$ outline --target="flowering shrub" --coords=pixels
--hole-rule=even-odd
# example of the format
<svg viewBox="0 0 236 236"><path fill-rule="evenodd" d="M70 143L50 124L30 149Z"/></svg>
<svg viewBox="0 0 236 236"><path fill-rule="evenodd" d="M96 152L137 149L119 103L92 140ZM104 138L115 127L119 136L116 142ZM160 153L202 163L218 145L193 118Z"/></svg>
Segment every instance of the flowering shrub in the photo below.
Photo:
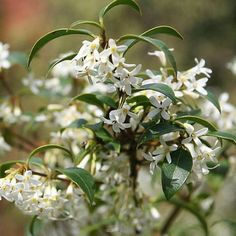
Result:
<svg viewBox="0 0 236 236"><path fill-rule="evenodd" d="M53 39L68 35L84 35L90 39L83 41L78 53L71 52L62 55L50 64L50 68L45 80L35 78L32 73L22 80L22 84L36 97L47 97L51 103L36 113L28 113L21 109L19 99L14 99L14 93L7 83L4 72L23 55L15 54L9 55L8 45L0 43L0 57L1 81L9 96L4 98L0 105L1 134L0 139L1 154L10 151L12 147L21 148L28 154L27 160L18 160L2 163L0 169L0 198L12 202L26 214L35 216L29 228L29 235L36 235L35 225L42 221L61 221L70 220L71 228L76 228L74 235L91 235L92 231L100 235L160 235L167 233L175 216L183 208L195 215L201 224L204 234L208 235L208 225L200 205L201 201L193 202L193 195L210 170L218 167L221 155L236 139L230 130L236 124L235 107L228 103L228 94L224 93L218 98L206 88L208 80L211 76L212 70L207 68L203 59L195 60L195 66L185 71L178 71L173 53L162 40L154 38L160 34L167 34L183 39L179 32L168 26L157 26L139 35L128 34L117 39L107 38L104 22L104 16L117 5L127 5L140 12L139 6L132 0L115 0L100 11L99 22L89 21L77 21L68 28L56 30L45 35L36 42L31 51L28 61L28 68L39 50ZM149 43L156 51L147 53L157 58L161 66L152 70L126 61L125 55L138 42ZM40 146L20 134L22 130L33 132L47 126L50 138ZM158 203L165 201L176 206L170 217L160 225L160 214L157 208ZM101 32L97 34L76 27L88 25L93 26ZM20 141L20 145L8 138L8 133ZM162 192L158 188L161 177Z"/></svg>

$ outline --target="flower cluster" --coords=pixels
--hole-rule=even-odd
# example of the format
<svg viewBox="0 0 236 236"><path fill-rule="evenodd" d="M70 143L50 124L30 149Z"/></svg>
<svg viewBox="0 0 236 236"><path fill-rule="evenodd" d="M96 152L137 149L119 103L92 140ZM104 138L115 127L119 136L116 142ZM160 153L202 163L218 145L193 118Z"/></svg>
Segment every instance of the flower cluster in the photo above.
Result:
<svg viewBox="0 0 236 236"><path fill-rule="evenodd" d="M37 215L41 218L46 217L50 219L54 220L62 218L68 218L72 217L70 210L72 206L75 201L74 197L80 199L78 193L74 193L73 186L71 183L65 191L57 190L55 182L44 177L33 174L31 170L19 171L19 169L10 169L7 176L0 179L0 199L4 198L10 202L14 202L16 206L20 209L26 214L33 215Z"/></svg>
<svg viewBox="0 0 236 236"><path fill-rule="evenodd" d="M0 44L0 72L2 69L6 69L10 68L11 64L9 60L9 45L7 44L3 44L1 41Z"/></svg>

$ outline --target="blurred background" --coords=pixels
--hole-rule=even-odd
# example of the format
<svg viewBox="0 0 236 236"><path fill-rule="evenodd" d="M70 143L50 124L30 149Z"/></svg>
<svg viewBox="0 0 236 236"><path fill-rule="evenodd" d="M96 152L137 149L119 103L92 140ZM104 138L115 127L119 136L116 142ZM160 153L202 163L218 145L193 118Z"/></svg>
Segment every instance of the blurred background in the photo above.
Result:
<svg viewBox="0 0 236 236"><path fill-rule="evenodd" d="M139 34L152 27L163 24L172 26L178 30L184 37L184 41L168 36L159 36L165 41L169 47L175 49L174 53L177 62L178 70L185 70L195 65L194 58L203 58L207 61L207 66L213 70L212 77L209 82L209 85L217 88L216 92L228 91L231 95L231 102L236 103L235 85L236 77L227 69L226 64L236 56L236 0L197 0L183 0L179 1L169 0L139 0L143 13L142 18L133 11L128 8L121 6L106 16L105 22L109 37L115 38L127 33L134 33ZM110 1L108 0L65 0L49 0L45 1L39 0L0 0L0 41L4 43L10 43L10 51L23 51L28 53L36 40L41 36L49 31L58 28L68 27L73 22L80 19L89 20L97 20L98 10ZM80 36L68 36L51 43L42 50L39 56L33 63L33 69L38 76L44 76L47 71L49 61L58 57L58 54L70 51L78 51L84 38ZM0 236L19 236L24 235L24 226L28 219L15 209L12 204L0 201ZM235 218L236 206L235 200L224 194L225 188L230 188L235 191L236 182L235 177L228 177L231 178L222 184L222 190L219 194L220 198L215 214L229 214L231 218ZM129 53L129 62L140 63L151 68L155 66L156 60L152 57L146 55L148 51L152 50L145 43L134 47ZM9 82L13 88L17 88L20 83L20 79L27 74L26 70L16 67L10 70ZM3 93L2 88L0 88L0 93ZM226 207L224 202L229 202Z"/></svg>

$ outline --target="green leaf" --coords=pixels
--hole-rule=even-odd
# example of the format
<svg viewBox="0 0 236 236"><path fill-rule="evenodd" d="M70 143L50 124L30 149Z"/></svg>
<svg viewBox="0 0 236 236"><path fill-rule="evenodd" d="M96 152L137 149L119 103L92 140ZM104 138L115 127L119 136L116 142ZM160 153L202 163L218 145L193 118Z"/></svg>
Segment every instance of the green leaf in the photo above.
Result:
<svg viewBox="0 0 236 236"><path fill-rule="evenodd" d="M202 96L212 103L218 110L221 114L221 109L218 99L214 94L215 93L213 93L209 91L206 92L208 92L207 95L203 96L202 94Z"/></svg>
<svg viewBox="0 0 236 236"><path fill-rule="evenodd" d="M183 36L175 29L169 26L165 26L166 25L162 26L158 26L150 29L141 34L140 36L145 36L150 37L159 34L165 34L174 36L178 38L183 39ZM128 47L128 49L135 45L138 41L136 40L129 40L125 43Z"/></svg>
<svg viewBox="0 0 236 236"><path fill-rule="evenodd" d="M38 219L37 216L34 216L31 221L27 229L26 235L29 236L38 236L41 228L42 228L42 224L41 220Z"/></svg>
<svg viewBox="0 0 236 236"><path fill-rule="evenodd" d="M103 127L103 123L101 122L96 124L90 125L86 125L85 127L93 131L96 137L100 139L105 143L107 144L104 146L110 149L114 150L119 153L120 151L120 143L115 140L107 130Z"/></svg>
<svg viewBox="0 0 236 236"><path fill-rule="evenodd" d="M234 144L236 144L236 136L233 134L228 132L218 131L213 131L209 132L205 135L210 136L212 136L217 138L226 140L232 142Z"/></svg>
<svg viewBox="0 0 236 236"><path fill-rule="evenodd" d="M129 98L125 101L129 104L132 104L133 105L131 109L132 110L139 106L143 106L144 108L150 106L151 104L148 98L144 95L137 95L139 96L135 96L131 98Z"/></svg>
<svg viewBox="0 0 236 236"><path fill-rule="evenodd" d="M27 54L20 52L11 52L8 58L9 62L10 60L11 65L13 65L17 64L21 65L26 68L27 68Z"/></svg>
<svg viewBox="0 0 236 236"><path fill-rule="evenodd" d="M102 21L102 18L113 8L119 5L125 5L129 6L141 14L141 10L138 4L133 0L115 0L113 1L105 7L102 9L101 10L99 14L99 20Z"/></svg>
<svg viewBox="0 0 236 236"><path fill-rule="evenodd" d="M72 60L77 54L78 53L73 53L71 54L66 56L62 58L59 58L53 61L49 66L48 71L46 76L47 78L49 74L54 67L58 64L64 61L68 60Z"/></svg>
<svg viewBox="0 0 236 236"><path fill-rule="evenodd" d="M6 176L5 171L9 169L13 166L17 164L18 163L22 164L26 164L26 161L24 160L13 160L11 161L5 162L1 164L0 165L0 178L4 178ZM31 158L30 162L28 163L34 165L41 167L39 166L42 166L42 163L37 159L39 158Z"/></svg>
<svg viewBox="0 0 236 236"><path fill-rule="evenodd" d="M154 84L149 84L143 85L139 88L134 90L134 92L137 92L147 90L151 90L159 92L165 95L170 98L173 102L176 102L177 100L177 98L176 98L173 90L167 85L163 83L152 83Z"/></svg>
<svg viewBox="0 0 236 236"><path fill-rule="evenodd" d="M185 120L192 121L196 123L200 124L205 127L206 127L210 130L212 131L216 131L217 129L213 124L205 119L202 118L198 116L184 115L186 116L178 116L174 119L177 120Z"/></svg>
<svg viewBox="0 0 236 236"><path fill-rule="evenodd" d="M184 184L188 177L191 171L192 167L192 158L191 154L187 151L181 148L171 153L171 158L172 162L170 164L165 162L162 166L162 186L165 197L169 200L176 192L180 190L180 189Z"/></svg>
<svg viewBox="0 0 236 236"><path fill-rule="evenodd" d="M87 122L87 120L83 119L79 119L75 120L69 124L69 125L65 127L60 130L61 134L63 132L68 128L83 128L84 126Z"/></svg>
<svg viewBox="0 0 236 236"><path fill-rule="evenodd" d="M103 103L99 100L95 94L83 94L78 96L77 95L74 99L73 97L73 100L77 100L85 102L89 104L97 106L103 109L104 107L103 108Z"/></svg>
<svg viewBox="0 0 236 236"><path fill-rule="evenodd" d="M113 108L117 108L117 104L116 103L111 97L103 95L89 94L81 94L83 95L79 95L73 98L73 100L79 100L87 103L90 104L97 106L103 109L104 108L104 104L109 106Z"/></svg>
<svg viewBox="0 0 236 236"><path fill-rule="evenodd" d="M167 46L163 41L156 39L150 38L150 37L134 35L132 34L128 34L130 35L125 35L118 39L118 42L126 40L133 39L137 41L137 42L141 41L146 42L154 46L165 53L165 55L170 64L173 68L175 72L175 76L177 73L177 68L175 59L171 52ZM132 47L134 45L130 45L126 51Z"/></svg>
<svg viewBox="0 0 236 236"><path fill-rule="evenodd" d="M95 182L93 176L87 171L81 168L73 167L65 169L58 169L58 171L66 176L73 182L82 189L89 199L91 204L93 203L94 196L95 190Z"/></svg>
<svg viewBox="0 0 236 236"><path fill-rule="evenodd" d="M80 25L89 25L94 26L98 28L102 29L102 26L98 23L94 21L87 21L80 20L73 22L70 26L69 28L73 28Z"/></svg>
<svg viewBox="0 0 236 236"><path fill-rule="evenodd" d="M111 107L113 108L117 108L117 104L111 97L104 95L96 95L97 99L99 100L106 105Z"/></svg>
<svg viewBox="0 0 236 236"><path fill-rule="evenodd" d="M149 126L145 129L148 129L139 137L138 142L138 146L140 146L142 144L151 140L159 139L160 136L171 132L183 131L184 129L176 125L169 123L164 122L166 123L161 123L153 125L151 127ZM145 127L147 125L143 124L141 124Z"/></svg>
<svg viewBox="0 0 236 236"><path fill-rule="evenodd" d="M58 29L48 33L42 37L36 42L31 50L28 60L28 62L27 66L29 67L31 63L32 60L41 48L43 47L49 42L57 38L64 36L77 34L90 36L93 37L95 36L90 31L82 29L73 29L61 28L63 29Z"/></svg>
<svg viewBox="0 0 236 236"><path fill-rule="evenodd" d="M44 145L37 148L32 151L29 156L28 159L29 160L36 154L42 152L52 149L59 149L63 151L68 154L68 155L73 161L73 155L70 150L69 150L62 146L55 144L46 144L48 145Z"/></svg>

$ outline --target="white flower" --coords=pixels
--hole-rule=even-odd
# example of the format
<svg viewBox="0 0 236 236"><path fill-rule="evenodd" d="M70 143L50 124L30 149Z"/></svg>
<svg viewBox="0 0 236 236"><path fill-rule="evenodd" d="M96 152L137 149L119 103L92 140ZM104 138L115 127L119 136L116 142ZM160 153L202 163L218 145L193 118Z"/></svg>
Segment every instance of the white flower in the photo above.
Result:
<svg viewBox="0 0 236 236"><path fill-rule="evenodd" d="M172 101L168 98L163 101L159 102L154 96L151 96L149 99L151 103L154 107L154 108L150 113L149 111L148 117L152 118L156 116L156 115L160 113L162 118L166 120L169 120L170 118L170 116L168 112L168 109Z"/></svg>
<svg viewBox="0 0 236 236"><path fill-rule="evenodd" d="M209 79L205 77L205 78L200 79L198 80L194 79L191 81L187 81L185 84L187 88L187 91L191 92L196 91L203 95L207 95L207 91L203 88L205 87L208 80Z"/></svg>
<svg viewBox="0 0 236 236"><path fill-rule="evenodd" d="M33 94L39 94L41 89L42 89L43 85L43 80L38 79L34 78L34 76L31 72L27 77L22 80L23 85L28 86L26 87L30 87L29 88Z"/></svg>
<svg viewBox="0 0 236 236"><path fill-rule="evenodd" d="M189 124L185 123L184 126L186 131L188 135L188 137L182 140L182 144L186 144L192 142L193 142L197 145L202 145L202 143L200 139L198 139L202 136L206 135L208 131L208 128L203 128L197 131L195 131L193 126Z"/></svg>
<svg viewBox="0 0 236 236"><path fill-rule="evenodd" d="M125 45L121 45L117 46L115 40L113 39L109 39L108 44L108 48L103 51L100 56L101 56L101 61L107 60L107 58L111 55L113 64L117 66L119 63L121 57L121 53L125 51L127 48L127 46Z"/></svg>
<svg viewBox="0 0 236 236"><path fill-rule="evenodd" d="M137 116L136 114L129 111L131 107L126 104L123 104L125 105L121 108L116 110L112 110L109 114L109 119L107 119L103 117L101 118L104 122L105 123L109 125L112 125L113 130L117 133L121 132L120 131L131 127L131 123L125 123L125 122L127 115L135 119Z"/></svg>
<svg viewBox="0 0 236 236"><path fill-rule="evenodd" d="M0 43L0 72L2 69L6 69L10 68L11 65L8 59L9 55L9 45L7 44L3 44L1 41Z"/></svg>
<svg viewBox="0 0 236 236"><path fill-rule="evenodd" d="M159 168L158 163L164 158L160 155L153 155L149 152L148 154L144 153L143 152L143 156L146 160L151 162L150 165L150 173L153 175L156 168L160 169L160 166Z"/></svg>
<svg viewBox="0 0 236 236"><path fill-rule="evenodd" d="M166 58L165 53L162 51L155 51L153 52L149 52L148 55L152 55L158 57L159 58L162 65L162 66L166 66L167 61Z"/></svg>
<svg viewBox="0 0 236 236"><path fill-rule="evenodd" d="M142 83L142 85L157 83L161 83L162 81L162 75L158 74L154 74L153 71L152 71L148 69L147 68L146 73L150 79L144 80Z"/></svg>
<svg viewBox="0 0 236 236"><path fill-rule="evenodd" d="M167 144L161 137L160 140L161 145L156 148L153 152L153 155L159 156L159 158L166 158L168 163L171 163L171 157L170 153L177 150L178 146L175 144L169 145L171 146L167 145Z"/></svg>

